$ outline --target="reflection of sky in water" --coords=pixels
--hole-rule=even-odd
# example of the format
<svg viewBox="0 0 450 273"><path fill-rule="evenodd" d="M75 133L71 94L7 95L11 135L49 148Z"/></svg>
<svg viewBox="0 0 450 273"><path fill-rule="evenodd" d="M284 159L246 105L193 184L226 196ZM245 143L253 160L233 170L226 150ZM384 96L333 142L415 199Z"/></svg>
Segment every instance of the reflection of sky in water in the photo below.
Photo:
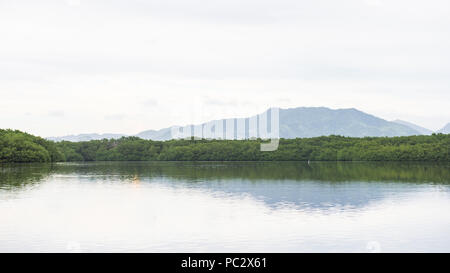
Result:
<svg viewBox="0 0 450 273"><path fill-rule="evenodd" d="M202 189L214 192L218 191L235 195L249 195L254 198L263 201L269 206L278 206L281 204L323 209L334 207L354 207L356 208L365 206L372 202L394 195L403 195L429 189L432 186L425 184L413 184L393 182L376 182L360 181L331 183L322 181L285 181L262 180L257 182L244 180L201 181L194 183L190 182L170 181L170 179L164 179L165 182L175 187L186 187L194 189ZM437 186L432 188L443 190L445 191L450 189L448 186Z"/></svg>
<svg viewBox="0 0 450 273"><path fill-rule="evenodd" d="M381 251L450 251L450 213L450 196L447 186L420 184L373 182L350 182L332 183L312 181L268 181L252 182L240 179L203 182L181 181L174 182L167 178L142 178L132 175L127 178L110 176L106 179L92 175L56 175L48 177L38 185L13 191L0 191L0 251L106 251L159 252L206 251L271 252L332 251L365 252L374 248Z"/></svg>

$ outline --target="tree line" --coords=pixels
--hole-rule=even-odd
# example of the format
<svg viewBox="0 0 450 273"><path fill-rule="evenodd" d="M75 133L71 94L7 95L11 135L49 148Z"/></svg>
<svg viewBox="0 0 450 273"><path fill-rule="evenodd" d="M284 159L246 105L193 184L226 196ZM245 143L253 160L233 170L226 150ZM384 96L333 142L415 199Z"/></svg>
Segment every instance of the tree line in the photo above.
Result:
<svg viewBox="0 0 450 273"><path fill-rule="evenodd" d="M66 160L64 153L58 146L56 143L16 130L0 130L0 162L9 162L13 163L28 162L58 162Z"/></svg>
<svg viewBox="0 0 450 273"><path fill-rule="evenodd" d="M82 142L54 142L19 131L7 130L0 130L0 162L52 162L95 161L309 161L450 161L450 134L440 134L398 137L373 137L357 138L338 136L328 136L309 138L281 139L278 151L270 152L260 152L260 145L264 140L180 140L158 141L146 140L136 137L123 137L119 139L107 139Z"/></svg>

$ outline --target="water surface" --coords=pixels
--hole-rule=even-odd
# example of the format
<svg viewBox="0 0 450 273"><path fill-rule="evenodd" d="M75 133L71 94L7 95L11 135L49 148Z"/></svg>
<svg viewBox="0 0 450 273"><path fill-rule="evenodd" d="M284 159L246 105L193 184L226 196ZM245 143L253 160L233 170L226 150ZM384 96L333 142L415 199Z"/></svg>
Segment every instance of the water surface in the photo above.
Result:
<svg viewBox="0 0 450 273"><path fill-rule="evenodd" d="M0 165L0 252L395 252L450 252L450 173L448 163L374 163L228 162L96 162L91 163L33 164Z"/></svg>

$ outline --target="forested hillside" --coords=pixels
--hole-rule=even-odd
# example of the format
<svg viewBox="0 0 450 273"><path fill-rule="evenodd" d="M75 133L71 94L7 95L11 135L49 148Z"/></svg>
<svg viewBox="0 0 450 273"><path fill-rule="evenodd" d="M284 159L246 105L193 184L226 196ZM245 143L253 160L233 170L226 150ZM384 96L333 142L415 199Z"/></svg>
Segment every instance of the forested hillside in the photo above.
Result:
<svg viewBox="0 0 450 273"><path fill-rule="evenodd" d="M8 130L0 130L0 162L48 162L65 161L64 153L60 150L54 142L46 140L42 138L18 131Z"/></svg>

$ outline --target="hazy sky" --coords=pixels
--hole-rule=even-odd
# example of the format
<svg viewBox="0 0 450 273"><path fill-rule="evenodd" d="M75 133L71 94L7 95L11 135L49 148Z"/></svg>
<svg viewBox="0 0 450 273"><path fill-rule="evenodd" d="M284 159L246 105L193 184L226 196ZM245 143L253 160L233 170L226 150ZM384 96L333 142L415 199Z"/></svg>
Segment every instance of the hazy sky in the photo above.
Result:
<svg viewBox="0 0 450 273"><path fill-rule="evenodd" d="M134 134L144 130L192 123L221 118L253 115L270 107L324 106L334 108L355 108L389 120L402 119L433 129L440 129L450 120L450 0L417 1L405 0L320 0L316 1L284 0L129 0L125 1L75 0L32 1L0 0L0 128L13 128L44 136L54 136L83 133L119 133Z"/></svg>

